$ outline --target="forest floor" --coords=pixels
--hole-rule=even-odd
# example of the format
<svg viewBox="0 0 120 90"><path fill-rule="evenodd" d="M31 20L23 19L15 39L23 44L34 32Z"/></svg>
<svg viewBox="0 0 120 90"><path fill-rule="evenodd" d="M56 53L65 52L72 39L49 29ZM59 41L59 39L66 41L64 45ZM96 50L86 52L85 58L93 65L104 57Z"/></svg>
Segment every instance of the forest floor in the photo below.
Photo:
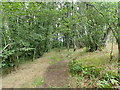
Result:
<svg viewBox="0 0 120 90"><path fill-rule="evenodd" d="M61 50L60 52L56 50L52 50L51 52L46 53L40 58L36 59L32 62L27 63L23 64L22 63L18 69L19 70L14 71L11 73L7 75L2 78L2 87L5 88L32 88L36 87L41 88L56 88L63 87L61 88L72 87L76 87L75 82L74 84L74 79L71 78L68 72L68 66L67 66L70 60L79 60L84 58L88 58L87 61L82 61L83 63L86 62L92 63L98 65L98 64L102 66L104 62L104 67L107 68L112 69L115 65L117 63L108 63L109 61L109 56L111 45L108 45L107 48L102 51L90 52L85 52L84 48L82 49L78 49L77 51L73 52L73 49L68 50L70 51L65 50ZM117 45L114 45L114 55L117 55ZM96 59L96 63L95 61Z"/></svg>

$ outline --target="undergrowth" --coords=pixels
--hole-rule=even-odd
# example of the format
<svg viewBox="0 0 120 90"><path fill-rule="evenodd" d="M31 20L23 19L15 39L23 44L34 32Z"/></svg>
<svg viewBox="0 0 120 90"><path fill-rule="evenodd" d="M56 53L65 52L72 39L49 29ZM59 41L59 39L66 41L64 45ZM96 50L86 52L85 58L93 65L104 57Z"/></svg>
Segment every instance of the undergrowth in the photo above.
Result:
<svg viewBox="0 0 120 90"><path fill-rule="evenodd" d="M84 88L82 87L89 88L94 88L92 87L97 88L116 88L118 87L120 83L119 84L120 80L120 75L116 72L118 71L112 70L108 70L106 71L104 67L99 67L95 65L87 64L85 64L81 63L81 60L72 60L74 61L70 61L68 67L69 67L69 71L71 75L71 76L76 78L76 82L77 86L75 87L80 87ZM86 81L86 82L83 81L87 80ZM85 85L82 85L83 84Z"/></svg>
<svg viewBox="0 0 120 90"><path fill-rule="evenodd" d="M40 77L38 77L34 79L32 83L33 86L36 87L41 85L44 84L44 79Z"/></svg>

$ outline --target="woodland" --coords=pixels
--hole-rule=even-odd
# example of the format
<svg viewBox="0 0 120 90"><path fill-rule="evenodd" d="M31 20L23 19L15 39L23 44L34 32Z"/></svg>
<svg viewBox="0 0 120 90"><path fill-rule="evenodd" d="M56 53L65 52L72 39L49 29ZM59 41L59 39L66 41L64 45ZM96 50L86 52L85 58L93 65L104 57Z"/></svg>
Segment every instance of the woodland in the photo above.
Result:
<svg viewBox="0 0 120 90"><path fill-rule="evenodd" d="M5 88L119 88L120 82L120 72L119 68L120 58L120 10L119 12L120 6L120 2L2 2L1 5L2 9L1 20L0 33L1 37L0 58L1 63L0 64L0 68L2 77L2 87Z"/></svg>

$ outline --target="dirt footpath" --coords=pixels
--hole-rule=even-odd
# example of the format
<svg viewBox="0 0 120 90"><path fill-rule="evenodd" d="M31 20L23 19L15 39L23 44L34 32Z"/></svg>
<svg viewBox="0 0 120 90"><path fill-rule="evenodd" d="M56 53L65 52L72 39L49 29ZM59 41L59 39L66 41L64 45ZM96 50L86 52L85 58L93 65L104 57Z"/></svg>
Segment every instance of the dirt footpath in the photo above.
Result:
<svg viewBox="0 0 120 90"><path fill-rule="evenodd" d="M27 63L20 66L19 70L15 71L8 75L4 77L3 76L2 83L2 87L5 88L21 88L23 87L28 88L26 87L32 88L32 86L30 84L33 80L35 77L40 77L44 78L44 84L39 86L40 87L45 87L43 88L50 87L66 87L67 85L68 80L66 79L68 78L67 65L68 62L64 61L66 60L55 62L57 63L52 64L48 63L50 62L50 57L56 53L51 52L44 55L44 56L40 58L35 60L32 62Z"/></svg>

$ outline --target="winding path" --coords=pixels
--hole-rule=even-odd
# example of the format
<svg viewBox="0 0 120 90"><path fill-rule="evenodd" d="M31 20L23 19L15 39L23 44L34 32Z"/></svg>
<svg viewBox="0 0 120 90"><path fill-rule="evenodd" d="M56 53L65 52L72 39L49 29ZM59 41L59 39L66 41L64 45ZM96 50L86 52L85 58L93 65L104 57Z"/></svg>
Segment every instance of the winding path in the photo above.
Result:
<svg viewBox="0 0 120 90"><path fill-rule="evenodd" d="M2 87L5 88L25 88L30 87L31 89L31 83L35 77L40 77L44 78L44 83L45 84L38 86L44 88L52 86L53 87L67 87L68 80L68 76L67 67L68 60L66 60L58 61L52 64L50 64L50 58L51 56L56 54L57 53L59 54L59 52L50 52L51 53L47 53L42 57L33 61L33 62L26 63L20 66L18 70L13 72L12 73L7 75L8 76L3 77L2 84L3 84Z"/></svg>

